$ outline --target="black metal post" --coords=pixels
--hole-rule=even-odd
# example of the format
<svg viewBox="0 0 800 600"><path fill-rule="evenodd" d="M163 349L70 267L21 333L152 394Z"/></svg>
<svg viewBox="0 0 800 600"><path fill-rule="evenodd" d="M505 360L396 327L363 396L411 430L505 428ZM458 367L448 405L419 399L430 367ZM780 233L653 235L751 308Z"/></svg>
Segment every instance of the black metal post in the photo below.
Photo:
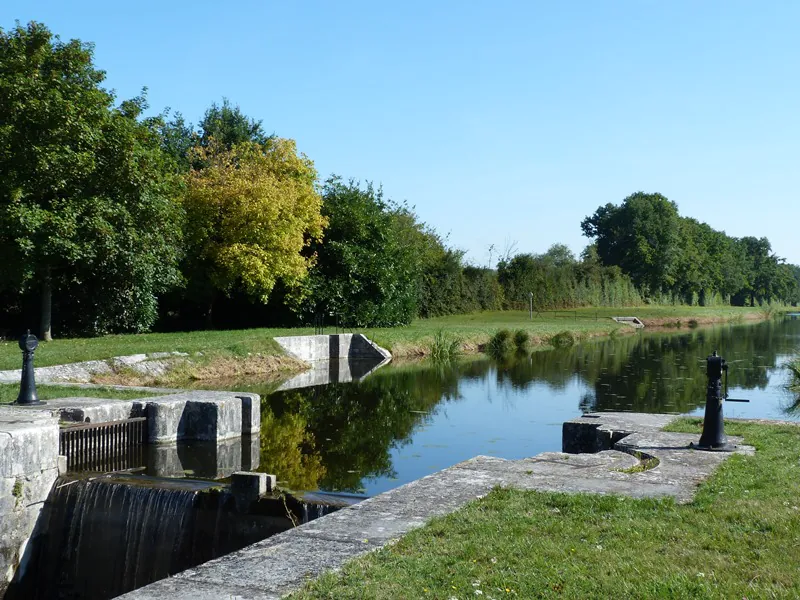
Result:
<svg viewBox="0 0 800 600"><path fill-rule="evenodd" d="M29 406L47 404L39 400L36 389L34 373L34 354L38 344L37 338L28 331L19 339L19 346L23 353L23 362L19 396L14 404Z"/></svg>
<svg viewBox="0 0 800 600"><path fill-rule="evenodd" d="M706 397L706 402L702 435L695 448L703 450L729 451L733 449L727 442L724 427L723 405L724 399L722 389L722 374L729 369L726 361L714 351L707 359L707 375L708 379Z"/></svg>

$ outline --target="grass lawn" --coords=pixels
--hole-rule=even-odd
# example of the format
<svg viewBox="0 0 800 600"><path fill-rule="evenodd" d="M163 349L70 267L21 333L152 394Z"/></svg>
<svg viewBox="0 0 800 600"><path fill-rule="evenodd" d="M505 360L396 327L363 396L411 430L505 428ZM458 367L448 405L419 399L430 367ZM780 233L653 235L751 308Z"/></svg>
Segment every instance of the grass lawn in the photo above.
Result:
<svg viewBox="0 0 800 600"><path fill-rule="evenodd" d="M292 598L472 598L670 598L800 598L800 426L729 423L727 433L742 436L758 449L755 457L732 456L698 491L694 503L679 506L671 500L637 500L615 496L529 492L495 489L488 496L403 537L398 543L346 564L340 573L326 574ZM685 419L673 426L672 430L699 432L698 420Z"/></svg>
<svg viewBox="0 0 800 600"><path fill-rule="evenodd" d="M645 321L674 326L680 321L685 328L691 319L701 323L763 317L761 309L734 307L659 307L647 306L634 308L589 308L542 312L531 321L528 311L502 311L477 313L416 320L407 327L370 329L363 332L371 339L397 356L404 356L426 353L434 335L439 329L457 337L468 346L474 348L487 342L490 337L500 329L524 329L541 342L562 331L570 331L578 337L584 337L609 334L612 330L633 331L629 326L618 324L610 319L615 316L636 316Z"/></svg>
<svg viewBox="0 0 800 600"><path fill-rule="evenodd" d="M131 390L122 390L111 388L82 388L62 386L37 385L37 392L40 400L46 400L58 398L81 397L93 397L124 400L156 396L161 394ZM0 404L9 404L16 401L19 391L19 384L0 384Z"/></svg>
<svg viewBox="0 0 800 600"><path fill-rule="evenodd" d="M399 357L426 353L435 333L443 330L457 337L472 351L500 329L526 329L536 338L544 340L557 333L567 330L579 336L605 335L615 330L629 331L628 327L609 320L613 316L632 316L670 323L695 319L700 322L716 320L735 320L761 314L760 309L732 307L705 308L701 307L642 307L638 308L592 308L542 313L531 321L527 311L487 312L417 320L405 327L358 330ZM283 354L272 338L276 336L314 334L313 328L263 329L115 335L91 338L57 339L48 343L41 343L36 352L35 366L47 366L142 353L176 351L234 358L258 354L273 356ZM21 353L15 340L0 341L0 370L21 368ZM334 333L335 329L329 326L325 333Z"/></svg>

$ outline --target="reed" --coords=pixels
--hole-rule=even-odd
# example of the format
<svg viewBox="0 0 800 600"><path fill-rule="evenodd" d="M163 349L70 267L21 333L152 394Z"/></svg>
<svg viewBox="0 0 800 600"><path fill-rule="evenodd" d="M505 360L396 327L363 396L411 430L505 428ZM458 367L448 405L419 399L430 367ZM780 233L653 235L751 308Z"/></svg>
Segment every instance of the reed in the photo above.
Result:
<svg viewBox="0 0 800 600"><path fill-rule="evenodd" d="M487 345L487 353L494 358L502 358L508 356L514 349L514 341L511 331L507 329L501 329L494 334L490 339Z"/></svg>
<svg viewBox="0 0 800 600"><path fill-rule="evenodd" d="M454 359L460 354L461 346L461 342L459 338L448 333L441 328L434 333L433 339L429 347L429 355L432 360L436 362L448 362Z"/></svg>

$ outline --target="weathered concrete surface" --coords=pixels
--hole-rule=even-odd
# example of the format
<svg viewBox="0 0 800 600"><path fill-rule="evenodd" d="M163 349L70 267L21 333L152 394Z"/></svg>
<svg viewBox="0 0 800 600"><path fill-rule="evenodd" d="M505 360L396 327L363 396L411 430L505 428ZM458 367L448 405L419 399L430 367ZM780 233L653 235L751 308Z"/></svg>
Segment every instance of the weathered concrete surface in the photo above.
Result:
<svg viewBox="0 0 800 600"><path fill-rule="evenodd" d="M0 414L0 598L19 567L24 568L25 550L44 502L58 474L58 421L48 411L22 410L4 406Z"/></svg>
<svg viewBox="0 0 800 600"><path fill-rule="evenodd" d="M391 354L386 350L378 346L361 334L335 334L333 335L291 336L274 338L287 354L305 362L324 361L333 361L341 359L361 359L379 362L391 359Z"/></svg>
<svg viewBox="0 0 800 600"><path fill-rule="evenodd" d="M141 374L154 376L161 375L178 363L184 361L189 354L179 352L140 354L135 355L116 357L105 360L96 360L55 366L35 368L35 377L37 382L41 383L62 382L66 381L77 382L90 382L94 376L113 373L125 369L129 369ZM21 370L0 371L0 383L19 383L21 375Z"/></svg>
<svg viewBox="0 0 800 600"><path fill-rule="evenodd" d="M260 395L251 393L193 391L145 400L149 431L149 442L154 443L168 443L184 440L222 440L258 432L260 428Z"/></svg>
<svg viewBox="0 0 800 600"><path fill-rule="evenodd" d="M87 397L66 398L47 400L47 404L36 408L49 411L63 421L93 423L101 423L145 416L145 399L128 401Z"/></svg>
<svg viewBox="0 0 800 600"><path fill-rule="evenodd" d="M206 391L197 390L127 401L81 397L49 400L45 406L19 407L18 410L42 410L65 421L101 423L143 416L148 416L148 440L152 443L172 443L183 440L223 440L258 433L260 429L260 396L254 393ZM0 407L1 412L8 407Z"/></svg>
<svg viewBox="0 0 800 600"><path fill-rule="evenodd" d="M656 414L612 412L588 413L579 418L564 423L562 427L562 451L568 453L592 453L613 448L615 443L631 433L649 431L659 431L679 416L672 414Z"/></svg>
<svg viewBox="0 0 800 600"><path fill-rule="evenodd" d="M179 600L201 598L276 599L300 587L308 580L357 556L380 547L427 522L430 518L452 512L470 501L483 496L496 486L545 491L617 494L638 497L672 496L682 503L690 500L699 483L731 454L696 451L687 446L698 436L658 432L658 423L668 423L674 416L657 416L626 413L587 419L594 425L587 429L595 433L601 426L603 437L626 428L630 433L615 443L615 448L591 454L544 453L530 459L510 460L479 456L278 535L123 596L129 600L172 598ZM660 464L649 471L630 473L625 470L638 465L637 453L658 458ZM749 453L753 448L740 447L739 451Z"/></svg>

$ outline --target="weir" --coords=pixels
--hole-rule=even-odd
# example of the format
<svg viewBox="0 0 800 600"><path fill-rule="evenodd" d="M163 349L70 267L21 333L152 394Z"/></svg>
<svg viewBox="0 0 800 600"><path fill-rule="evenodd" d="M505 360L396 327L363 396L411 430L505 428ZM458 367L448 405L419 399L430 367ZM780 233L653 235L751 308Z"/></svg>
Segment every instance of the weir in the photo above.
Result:
<svg viewBox="0 0 800 600"><path fill-rule="evenodd" d="M43 510L30 542L31 549L5 596L6 600L43 600L52 598L98 600L109 599L234 551L331 512L352 502L330 498L284 496L243 498L226 486L207 481L115 475L83 478L63 476L57 480Z"/></svg>

